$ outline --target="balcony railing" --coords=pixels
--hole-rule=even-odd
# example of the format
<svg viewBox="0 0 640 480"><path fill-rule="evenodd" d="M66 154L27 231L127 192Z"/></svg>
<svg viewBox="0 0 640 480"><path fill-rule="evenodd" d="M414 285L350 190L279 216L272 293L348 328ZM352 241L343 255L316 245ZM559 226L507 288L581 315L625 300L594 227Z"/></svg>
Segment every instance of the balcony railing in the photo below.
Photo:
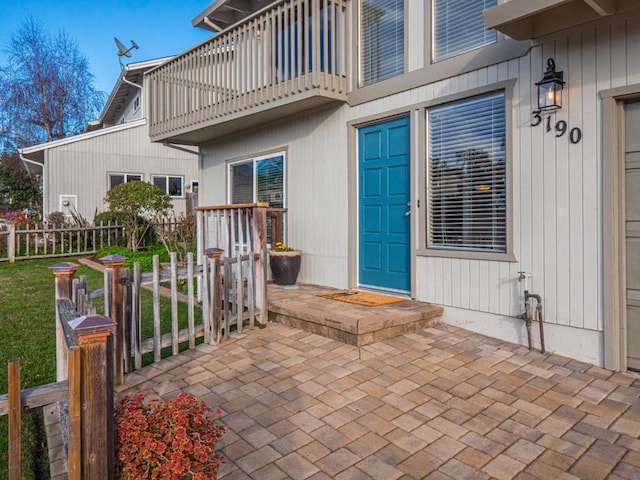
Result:
<svg viewBox="0 0 640 480"><path fill-rule="evenodd" d="M220 131L229 132L229 128L221 130L215 127L224 122L305 101L310 103L301 109L327 101L345 101L348 85L347 73L350 65L349 39L351 34L349 0L289 0L276 2L149 73L147 87L150 109L149 113L150 135L154 141L177 139L189 144L205 141ZM244 128L250 127L245 118L242 124ZM288 112L284 110L274 117L280 117ZM267 116L255 119L261 123ZM289 113L295 113L296 108L289 108Z"/></svg>

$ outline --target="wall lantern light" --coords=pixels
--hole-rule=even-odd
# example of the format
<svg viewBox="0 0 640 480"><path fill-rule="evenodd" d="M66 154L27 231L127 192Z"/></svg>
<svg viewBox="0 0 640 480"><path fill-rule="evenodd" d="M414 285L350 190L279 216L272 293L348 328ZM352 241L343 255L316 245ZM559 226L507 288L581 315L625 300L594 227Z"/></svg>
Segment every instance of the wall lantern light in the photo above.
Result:
<svg viewBox="0 0 640 480"><path fill-rule="evenodd" d="M555 110L562 107L562 92L564 83L563 78L563 71L556 72L555 67L555 61L550 57L547 61L547 68L542 79L534 84L538 86L538 108L543 111L547 110Z"/></svg>

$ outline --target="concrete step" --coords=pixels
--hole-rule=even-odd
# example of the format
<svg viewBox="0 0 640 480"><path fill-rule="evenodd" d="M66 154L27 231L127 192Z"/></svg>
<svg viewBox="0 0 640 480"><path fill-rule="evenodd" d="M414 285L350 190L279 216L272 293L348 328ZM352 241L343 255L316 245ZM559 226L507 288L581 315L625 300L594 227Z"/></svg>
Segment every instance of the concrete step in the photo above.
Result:
<svg viewBox="0 0 640 480"><path fill-rule="evenodd" d="M270 283L269 288L269 304L270 320L356 346L367 345L397 336L410 331L427 328L439 323L443 311L442 307L409 299L393 304L371 307L357 305L320 297L317 295L338 290L314 285L298 285L294 287L281 287Z"/></svg>

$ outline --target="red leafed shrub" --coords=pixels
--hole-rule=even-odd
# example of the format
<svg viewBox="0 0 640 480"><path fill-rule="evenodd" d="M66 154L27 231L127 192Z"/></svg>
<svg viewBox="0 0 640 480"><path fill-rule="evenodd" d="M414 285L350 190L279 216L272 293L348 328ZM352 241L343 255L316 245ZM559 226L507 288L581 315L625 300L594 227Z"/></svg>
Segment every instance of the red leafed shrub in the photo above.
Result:
<svg viewBox="0 0 640 480"><path fill-rule="evenodd" d="M116 421L115 443L116 479L203 480L217 479L218 466L224 461L214 450L216 444L225 432L225 428L215 422L215 414L220 415L219 409L215 412L203 402L198 400L191 394L181 393L173 400L167 402L153 401L145 403L143 394L124 397L115 409Z"/></svg>

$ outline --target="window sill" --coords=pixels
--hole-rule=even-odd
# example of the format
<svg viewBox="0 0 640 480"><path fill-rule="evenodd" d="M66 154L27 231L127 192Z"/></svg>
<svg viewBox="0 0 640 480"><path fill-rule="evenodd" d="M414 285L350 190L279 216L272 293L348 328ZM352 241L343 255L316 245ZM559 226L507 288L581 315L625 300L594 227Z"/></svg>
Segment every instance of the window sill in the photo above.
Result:
<svg viewBox="0 0 640 480"><path fill-rule="evenodd" d="M500 253L477 251L464 250L427 248L425 249L419 249L416 253L417 256L431 257L464 259L481 260L508 262L517 262L518 260L514 253Z"/></svg>

